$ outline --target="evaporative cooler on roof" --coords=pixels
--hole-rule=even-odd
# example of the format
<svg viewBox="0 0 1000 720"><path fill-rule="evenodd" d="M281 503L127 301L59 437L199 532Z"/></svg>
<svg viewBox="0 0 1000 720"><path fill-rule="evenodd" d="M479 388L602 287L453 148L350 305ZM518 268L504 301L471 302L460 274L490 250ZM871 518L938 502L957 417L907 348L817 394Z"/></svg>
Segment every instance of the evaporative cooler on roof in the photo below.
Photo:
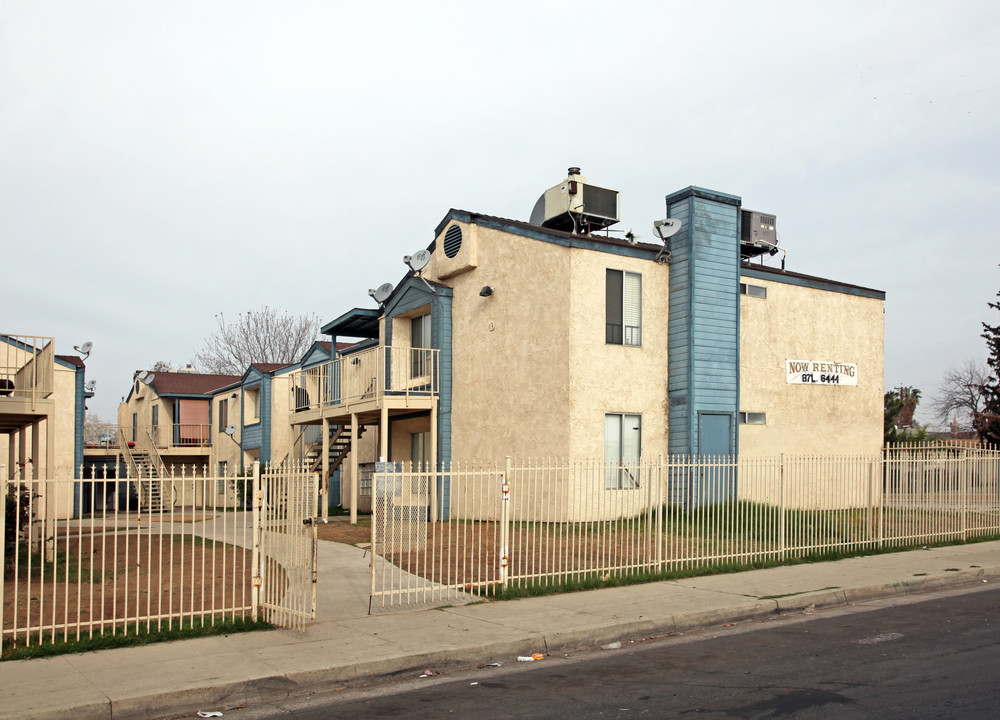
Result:
<svg viewBox="0 0 1000 720"><path fill-rule="evenodd" d="M584 234L611 226L619 221L619 192L588 184L578 167L570 167L566 180L544 192L534 206L529 220L531 224L553 229Z"/></svg>

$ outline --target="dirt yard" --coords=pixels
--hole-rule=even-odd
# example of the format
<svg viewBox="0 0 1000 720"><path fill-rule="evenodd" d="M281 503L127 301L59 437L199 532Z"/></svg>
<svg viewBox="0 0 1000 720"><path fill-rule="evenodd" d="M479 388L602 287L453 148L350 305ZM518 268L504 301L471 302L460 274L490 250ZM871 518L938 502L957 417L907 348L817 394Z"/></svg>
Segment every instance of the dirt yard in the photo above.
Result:
<svg viewBox="0 0 1000 720"><path fill-rule="evenodd" d="M329 518L329 523L318 525L318 537L322 540L337 542L358 546L367 544L371 542L371 526L370 519L366 517L359 517L357 525L351 525L347 516L337 516Z"/></svg>
<svg viewBox="0 0 1000 720"><path fill-rule="evenodd" d="M152 624L166 628L171 621L175 627L179 619L221 616L224 609L230 617L235 607L237 617L250 605L252 574L250 549L214 542L190 534L171 536L119 530L117 534L93 532L48 543L45 550L47 560L43 563L38 547L31 554L23 544L15 565L10 557L4 572L3 639L8 642L11 630L23 642L22 627L33 626L32 641L39 640L38 626L43 640L68 638L120 628L126 623L133 627L139 618L149 617Z"/></svg>

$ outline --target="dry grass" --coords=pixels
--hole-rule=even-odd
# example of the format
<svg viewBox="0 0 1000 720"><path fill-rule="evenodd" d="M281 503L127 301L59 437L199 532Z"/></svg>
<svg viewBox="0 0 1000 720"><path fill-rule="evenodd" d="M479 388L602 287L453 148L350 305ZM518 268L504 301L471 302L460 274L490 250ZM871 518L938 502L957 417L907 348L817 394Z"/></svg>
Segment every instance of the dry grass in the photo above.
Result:
<svg viewBox="0 0 1000 720"><path fill-rule="evenodd" d="M178 618L222 617L223 610L250 605L252 574L250 551L241 547L203 540L199 537L137 534L105 536L92 532L81 537L62 539L46 548L48 561L42 564L40 554L22 551L16 569L11 562L6 571L2 619L6 639L12 627L45 626L40 638L46 640L120 630L127 620L134 625L147 616L168 616L174 619L150 620L151 627L175 625ZM33 639L40 639L36 629Z"/></svg>

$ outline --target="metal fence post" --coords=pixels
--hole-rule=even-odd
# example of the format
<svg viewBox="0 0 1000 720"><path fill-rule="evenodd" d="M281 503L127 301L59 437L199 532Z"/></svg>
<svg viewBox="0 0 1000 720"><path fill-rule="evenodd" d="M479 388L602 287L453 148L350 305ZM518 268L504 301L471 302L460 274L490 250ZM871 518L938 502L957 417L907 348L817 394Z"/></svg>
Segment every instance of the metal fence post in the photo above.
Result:
<svg viewBox="0 0 1000 720"><path fill-rule="evenodd" d="M779 510L778 542L779 546L779 558L783 560L786 555L786 518L787 510L786 505L785 482L785 474L786 466L784 453L782 453L780 458L779 477L779 487L780 491Z"/></svg>
<svg viewBox="0 0 1000 720"><path fill-rule="evenodd" d="M312 521L312 537L311 579L311 618L315 620L317 611L317 590L318 568L318 523ZM320 476L316 472L313 476L313 485L310 489L311 492L310 497L315 497L320 484ZM324 504L324 520L327 516L326 507Z"/></svg>
<svg viewBox="0 0 1000 720"><path fill-rule="evenodd" d="M6 560L5 556L6 548L6 522L8 495L8 471L6 465L0 465L0 475L2 475L2 482L0 482L0 487L2 490L3 511L0 515L0 614L6 606L4 579L6 568ZM17 518L15 514L15 529L17 526ZM2 616L0 616L0 627L2 627ZM2 635L0 635L0 640L2 640Z"/></svg>
<svg viewBox="0 0 1000 720"><path fill-rule="evenodd" d="M499 552L500 579L503 588L507 588L509 573L509 531L510 515L509 511L510 493L510 485L512 465L511 457L507 456L505 460L505 470L501 489L500 524L501 534Z"/></svg>
<svg viewBox="0 0 1000 720"><path fill-rule="evenodd" d="M884 450L880 455L879 468L879 474L881 482L881 486L878 523L877 544L879 548L883 547L884 539L884 531L887 497L889 486L888 475L890 471L889 456L889 446L887 443Z"/></svg>
<svg viewBox="0 0 1000 720"><path fill-rule="evenodd" d="M261 552L262 532L262 517L263 495L259 461L254 461L253 466L253 499L252 503L253 543L251 562L253 572L251 598L252 616L254 621L258 621L260 617L260 597L263 581Z"/></svg>
<svg viewBox="0 0 1000 720"><path fill-rule="evenodd" d="M961 510L960 514L961 526L961 537L964 543L967 539L967 534L968 522L967 518L968 512L968 492L971 474L971 460L969 450L965 449L962 454L963 458L962 466L963 470L961 474Z"/></svg>
<svg viewBox="0 0 1000 720"><path fill-rule="evenodd" d="M663 517L665 512L664 499L664 478L668 474L664 472L664 457L661 453L658 457L656 476L657 494L656 498L654 539L655 545L655 566L658 571L663 572L663 564L664 526Z"/></svg>

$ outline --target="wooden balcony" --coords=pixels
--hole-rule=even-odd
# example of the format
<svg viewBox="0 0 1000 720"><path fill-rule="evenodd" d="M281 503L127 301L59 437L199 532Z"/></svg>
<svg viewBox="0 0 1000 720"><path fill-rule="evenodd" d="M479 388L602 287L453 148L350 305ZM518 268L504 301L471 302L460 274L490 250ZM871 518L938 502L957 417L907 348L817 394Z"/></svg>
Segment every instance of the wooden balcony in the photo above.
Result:
<svg viewBox="0 0 1000 720"><path fill-rule="evenodd" d="M4 334L0 333L0 429L9 430L27 425L50 413L53 405L54 375L54 338L44 336Z"/></svg>
<svg viewBox="0 0 1000 720"><path fill-rule="evenodd" d="M167 455L209 454L212 443L212 426L207 424L186 423L164 424L153 426L136 426L134 434L131 427L112 424L85 424L84 433L84 444L85 454L92 455L112 454L122 449L122 445L127 443L134 448L147 449L151 446L161 453Z"/></svg>
<svg viewBox="0 0 1000 720"><path fill-rule="evenodd" d="M380 346L344 356L324 364L294 372L291 379L291 423L296 424L311 424L326 419L342 425L354 414L366 421L371 421L382 413L383 409L393 412L408 410L430 409L436 405L439 394L439 373L440 352L434 349Z"/></svg>

